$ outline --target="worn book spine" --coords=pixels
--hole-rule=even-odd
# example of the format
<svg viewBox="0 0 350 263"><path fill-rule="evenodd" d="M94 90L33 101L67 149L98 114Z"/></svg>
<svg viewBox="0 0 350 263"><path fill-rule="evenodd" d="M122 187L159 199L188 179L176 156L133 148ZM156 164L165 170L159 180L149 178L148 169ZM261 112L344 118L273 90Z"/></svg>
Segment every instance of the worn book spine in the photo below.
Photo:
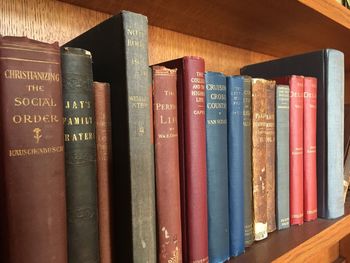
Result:
<svg viewBox="0 0 350 263"><path fill-rule="evenodd" d="M276 146L275 137L275 91L276 81L270 81L266 88L266 184L267 206L267 224L268 232L272 232L276 230L275 207L275 150Z"/></svg>
<svg viewBox="0 0 350 263"><path fill-rule="evenodd" d="M179 148L181 201L183 262L208 262L208 230L207 197L206 155L205 114L205 80L204 76L205 64L203 58L192 56L188 56L163 63L160 64L170 68L177 68L177 87L179 130Z"/></svg>
<svg viewBox="0 0 350 263"><path fill-rule="evenodd" d="M110 91L110 85L107 83L97 82L93 82L93 89L95 105L96 144L97 175L98 193L99 235L100 257L100 263L112 263L111 252L111 224L110 211L111 207L110 192L110 179L112 168L111 130Z"/></svg>
<svg viewBox="0 0 350 263"><path fill-rule="evenodd" d="M208 240L209 262L223 262L230 257L229 250L229 214L228 181L227 139L227 118L226 85L226 77L222 73L212 72L205 72L206 94L206 131L207 163L208 211Z"/></svg>
<svg viewBox="0 0 350 263"><path fill-rule="evenodd" d="M243 166L243 101L244 77L240 76L229 76L227 79L227 98L228 140L228 166L229 188L229 206L230 228L230 256L237 256L244 252L245 245L244 224L244 201Z"/></svg>
<svg viewBox="0 0 350 263"><path fill-rule="evenodd" d="M62 66L64 117L65 165L66 172L68 239L68 261L72 263L99 262L99 239L97 201L96 149L94 97L92 83L92 64L91 55L89 51L83 49L66 47L61 50Z"/></svg>
<svg viewBox="0 0 350 263"><path fill-rule="evenodd" d="M298 224L298 225L303 224L303 216L304 218L303 209L303 136L304 132L303 127L303 117L304 95L304 76L290 76L290 147L290 221L291 225Z"/></svg>
<svg viewBox="0 0 350 263"><path fill-rule="evenodd" d="M344 215L343 188L344 164L344 153L343 149L344 145L344 54L341 52L336 50L328 49L325 55L326 55L328 63L326 68L327 72L327 100L326 104L327 112L327 148L328 152L327 167L327 183L325 186L327 195L325 195L327 207L325 213L327 218L336 218Z"/></svg>
<svg viewBox="0 0 350 263"><path fill-rule="evenodd" d="M245 240L245 247L252 245L254 241L253 220L253 212L252 189L252 129L252 90L251 77L244 76L243 91L243 166L244 176L243 180L244 184L244 218Z"/></svg>
<svg viewBox="0 0 350 263"><path fill-rule="evenodd" d="M317 219L317 189L316 166L316 127L317 105L317 79L313 77L304 77L304 175L304 187L303 185L304 193L304 221L309 221Z"/></svg>
<svg viewBox="0 0 350 263"><path fill-rule="evenodd" d="M65 44L90 50L93 55L93 65L94 79L98 81L110 82L111 90L112 146L113 158L113 170L111 178L112 190L112 241L117 247L124 248L112 251L112 261L123 262L144 260L146 262L156 262L156 224L155 201L154 156L153 133L151 113L151 80L149 76L148 49L148 28L147 17L132 12L122 11L121 13L112 17ZM120 211L123 211L123 216L120 216Z"/></svg>
<svg viewBox="0 0 350 263"><path fill-rule="evenodd" d="M178 146L178 129L177 106L176 75L176 69L169 69L165 67L157 66L153 66L153 97L155 156L155 167L157 202L157 224L158 246L158 262L164 263L173 262L182 262L181 216L180 197L179 153Z"/></svg>
<svg viewBox="0 0 350 263"><path fill-rule="evenodd" d="M268 84L268 80L253 78L252 81L252 149L253 191L254 221L254 232L255 240L261 240L267 237L267 206L266 183L266 95L266 87Z"/></svg>
<svg viewBox="0 0 350 263"><path fill-rule="evenodd" d="M186 152L185 167L187 179L186 183L188 230L188 262L208 262L208 240L207 195L206 157L205 113L205 83L204 74L205 68L203 59L194 57L184 57L184 86L183 95L185 112L184 113L185 137L185 144L182 146Z"/></svg>
<svg viewBox="0 0 350 263"><path fill-rule="evenodd" d="M59 43L49 44L22 37L0 37L0 173L0 212L1 216L0 225L0 257L2 262L11 263L46 263L67 262L66 206L65 187L63 130L62 120L63 112Z"/></svg>
<svg viewBox="0 0 350 263"><path fill-rule="evenodd" d="M276 155L276 219L277 229L279 230L287 228L290 226L289 208L289 137L289 102L290 92L289 85L276 85Z"/></svg>

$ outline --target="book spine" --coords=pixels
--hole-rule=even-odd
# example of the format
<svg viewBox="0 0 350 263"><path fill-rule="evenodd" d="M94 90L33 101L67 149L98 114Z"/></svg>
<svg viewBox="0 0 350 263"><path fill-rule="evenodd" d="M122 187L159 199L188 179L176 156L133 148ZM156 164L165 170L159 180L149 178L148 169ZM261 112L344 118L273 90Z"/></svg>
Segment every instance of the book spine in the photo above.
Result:
<svg viewBox="0 0 350 263"><path fill-rule="evenodd" d="M252 130L252 91L251 78L246 76L244 77L243 104L243 166L244 176L243 180L244 184L244 211L245 245L246 247L252 245L254 241L253 220L253 212L252 189Z"/></svg>
<svg viewBox="0 0 350 263"><path fill-rule="evenodd" d="M276 145L275 138L275 88L276 84L275 81L271 81L267 86L266 91L266 184L267 206L267 224L268 232L272 232L276 230L275 207L275 149Z"/></svg>
<svg viewBox="0 0 350 263"><path fill-rule="evenodd" d="M61 81L60 56L58 44L48 44L36 41L23 37L0 37L0 157L0 190L1 215L0 226L0 257L2 262L13 263L21 262L32 263L44 263L67 262L66 206L65 187L63 130L62 120L63 111Z"/></svg>
<svg viewBox="0 0 350 263"><path fill-rule="evenodd" d="M327 82L327 161L327 182L326 187L327 195L327 201L326 214L327 218L336 218L342 216L344 213L343 192L343 180L344 168L343 164L344 156L343 150L344 138L344 55L342 52L335 50L327 50Z"/></svg>
<svg viewBox="0 0 350 263"><path fill-rule="evenodd" d="M263 79L257 79L253 78L252 81L252 150L253 192L254 220L254 232L255 240L261 240L267 237L267 206L266 183L266 133L266 87L267 81Z"/></svg>
<svg viewBox="0 0 350 263"><path fill-rule="evenodd" d="M95 104L96 140L97 179L98 191L99 236L100 256L100 263L112 263L111 252L111 228L110 211L111 207L110 192L110 181L112 160L111 137L111 121L110 98L110 88L109 83L93 82L93 89Z"/></svg>
<svg viewBox="0 0 350 263"><path fill-rule="evenodd" d="M305 77L304 80L304 176L304 219L306 221L316 220L317 216L317 190L316 167L316 127L317 105L317 79L312 77Z"/></svg>
<svg viewBox="0 0 350 263"><path fill-rule="evenodd" d="M156 262L156 236L155 189L154 166L154 150L151 123L151 106L150 102L151 94L151 84L148 65L148 32L147 17L126 11L122 11L125 42L126 84L127 85L129 145L130 163L131 203L132 227L132 248L133 260L136 262L141 259L147 262Z"/></svg>
<svg viewBox="0 0 350 263"><path fill-rule="evenodd" d="M277 85L276 88L276 213L277 229L279 230L287 228L290 226L289 208L289 105L289 100L290 94L289 85Z"/></svg>
<svg viewBox="0 0 350 263"><path fill-rule="evenodd" d="M228 171L227 148L227 114L226 91L226 78L223 74L214 72L207 72L205 75L206 91L206 131L207 163L208 211L208 238L209 262L223 262L229 258L229 226Z"/></svg>
<svg viewBox="0 0 350 263"><path fill-rule="evenodd" d="M303 100L304 94L304 81L302 76L291 76L290 81L290 221L291 225L298 224L298 225L303 224L303 151L303 108L304 104Z"/></svg>
<svg viewBox="0 0 350 263"><path fill-rule="evenodd" d="M63 91L64 113L64 131L65 151L67 187L68 255L68 261L77 263L90 262L99 262L99 241L98 228L97 195L96 158L95 123L93 90L92 89L92 64L90 52L82 49L66 47L62 49L62 71Z"/></svg>
<svg viewBox="0 0 350 263"><path fill-rule="evenodd" d="M181 216L180 199L180 185L179 164L177 102L176 79L176 69L170 69L163 67L155 66L153 69L153 96L155 155L155 165L157 204L157 223L158 245L158 262L164 263L173 262L182 262Z"/></svg>
<svg viewBox="0 0 350 263"><path fill-rule="evenodd" d="M184 145L183 145L186 157L184 161L185 166L186 184L186 197L187 223L188 261L185 258L184 261L190 262L208 262L208 236L207 191L206 160L205 110L205 84L204 73L205 67L203 59L191 57L185 57L183 63L184 72L183 79L184 84L183 88L184 108Z"/></svg>
<svg viewBox="0 0 350 263"><path fill-rule="evenodd" d="M228 166L229 188L230 237L230 256L236 256L244 252L245 243L244 226L244 198L243 191L244 187L243 180L243 101L244 77L240 76L231 76L227 78L227 98L228 140Z"/></svg>

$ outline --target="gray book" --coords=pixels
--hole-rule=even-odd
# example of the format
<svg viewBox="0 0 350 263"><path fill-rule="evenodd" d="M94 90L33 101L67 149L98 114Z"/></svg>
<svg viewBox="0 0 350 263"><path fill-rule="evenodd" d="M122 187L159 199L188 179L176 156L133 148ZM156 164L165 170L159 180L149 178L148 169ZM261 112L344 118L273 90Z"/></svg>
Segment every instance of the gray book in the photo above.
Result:
<svg viewBox="0 0 350 263"><path fill-rule="evenodd" d="M111 214L113 224L112 241L114 248L112 252L113 262L156 262L156 235L154 159L153 141L152 136L150 95L151 82L149 78L148 57L148 26L147 17L142 15L126 11L122 11L121 13L110 18L69 42L66 46L82 47L91 51L93 58L93 74L96 81L110 82L111 91L112 146L112 159L113 165L111 179Z"/></svg>
<svg viewBox="0 0 350 263"><path fill-rule="evenodd" d="M289 208L289 94L290 90L288 85L277 85L276 88L276 157L276 218L277 226L278 230L290 227Z"/></svg>
<svg viewBox="0 0 350 263"><path fill-rule="evenodd" d="M243 156L244 188L244 221L245 245L246 247L252 245L254 241L253 220L253 211L252 188L252 153L251 149L252 145L252 118L251 114L252 106L252 101L251 78L247 76L244 77L243 96Z"/></svg>

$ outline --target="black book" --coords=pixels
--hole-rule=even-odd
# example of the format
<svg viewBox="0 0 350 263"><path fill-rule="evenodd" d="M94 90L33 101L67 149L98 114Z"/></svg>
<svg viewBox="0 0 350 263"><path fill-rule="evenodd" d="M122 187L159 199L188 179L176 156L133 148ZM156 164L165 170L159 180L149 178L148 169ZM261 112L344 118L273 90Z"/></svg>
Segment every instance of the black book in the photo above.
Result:
<svg viewBox="0 0 350 263"><path fill-rule="evenodd" d="M147 17L123 10L121 13L103 22L64 45L78 47L91 51L93 60L93 69L94 81L109 82L111 89L112 150L112 161L113 165L111 179L111 211L113 226L112 235L113 253L112 251L113 262L156 262L155 197L154 165L150 102L151 86L148 63L148 32Z"/></svg>
<svg viewBox="0 0 350 263"><path fill-rule="evenodd" d="M312 52L246 66L241 69L241 74L248 75L255 77L271 78L280 77L288 75L302 75L306 76L317 77L317 165L317 186L318 216L325 218L336 218L344 215L343 194L343 159L344 105L344 53L333 49L325 49Z"/></svg>

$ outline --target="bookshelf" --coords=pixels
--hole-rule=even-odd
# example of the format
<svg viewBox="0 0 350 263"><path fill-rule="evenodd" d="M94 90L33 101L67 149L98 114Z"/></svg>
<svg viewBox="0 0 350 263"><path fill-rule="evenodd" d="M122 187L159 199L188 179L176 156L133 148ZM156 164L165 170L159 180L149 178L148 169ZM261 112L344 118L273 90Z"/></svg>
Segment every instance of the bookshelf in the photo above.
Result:
<svg viewBox="0 0 350 263"><path fill-rule="evenodd" d="M0 5L0 35L22 35L48 42L58 41L61 45L122 9L143 13L149 17L149 59L151 64L190 54L205 58L207 70L220 71L226 74L239 74L239 68L244 65L267 60L274 58L328 47L341 50L345 53L346 73L346 86L350 85L350 46L347 42L350 38L350 11L340 5L334 0L276 0L255 1L251 0L233 1L228 0L216 1L155 0L151 1L99 0L66 0L62 1L46 0L1 0ZM260 262L276 260L276 262L307 261L331 262L342 256L350 260L350 256L346 249L350 244L350 205L347 201L346 216L336 220L322 220L299 227L292 227L287 230L273 233L268 239L257 243L243 255L231 261L236 262ZM350 92L346 88L346 103L350 103Z"/></svg>

